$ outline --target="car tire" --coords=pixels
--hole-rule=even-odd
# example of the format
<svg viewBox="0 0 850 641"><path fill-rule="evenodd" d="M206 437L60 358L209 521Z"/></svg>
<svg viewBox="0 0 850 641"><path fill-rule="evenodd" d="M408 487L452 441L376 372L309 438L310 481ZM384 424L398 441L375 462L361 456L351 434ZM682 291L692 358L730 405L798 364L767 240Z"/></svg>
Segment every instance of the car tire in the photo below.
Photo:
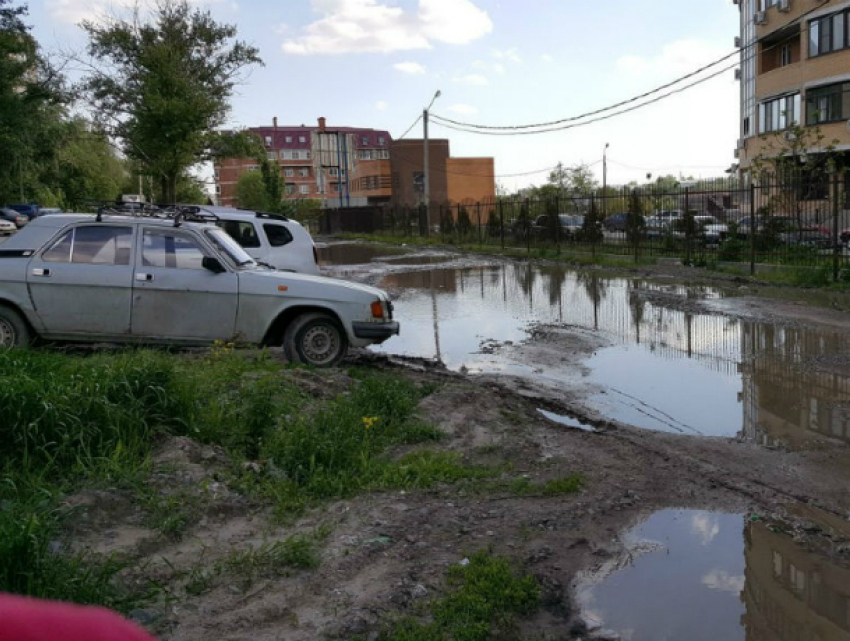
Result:
<svg viewBox="0 0 850 641"><path fill-rule="evenodd" d="M283 348L288 361L320 367L331 367L337 364L347 353L348 345L348 339L344 330L336 319L328 314L320 313L307 313L299 316L291 322L284 333Z"/></svg>
<svg viewBox="0 0 850 641"><path fill-rule="evenodd" d="M0 305L0 351L4 351L12 348L28 346L32 340L32 334L30 329L26 322L16 310L4 305Z"/></svg>

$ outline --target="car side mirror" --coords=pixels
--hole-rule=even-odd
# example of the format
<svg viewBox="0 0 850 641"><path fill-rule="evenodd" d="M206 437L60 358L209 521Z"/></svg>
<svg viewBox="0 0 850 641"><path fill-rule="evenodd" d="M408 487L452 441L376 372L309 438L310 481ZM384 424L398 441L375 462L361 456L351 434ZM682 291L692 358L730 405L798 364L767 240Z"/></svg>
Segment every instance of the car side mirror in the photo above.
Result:
<svg viewBox="0 0 850 641"><path fill-rule="evenodd" d="M202 260L202 267L216 274L225 272L226 270L217 257L204 256Z"/></svg>

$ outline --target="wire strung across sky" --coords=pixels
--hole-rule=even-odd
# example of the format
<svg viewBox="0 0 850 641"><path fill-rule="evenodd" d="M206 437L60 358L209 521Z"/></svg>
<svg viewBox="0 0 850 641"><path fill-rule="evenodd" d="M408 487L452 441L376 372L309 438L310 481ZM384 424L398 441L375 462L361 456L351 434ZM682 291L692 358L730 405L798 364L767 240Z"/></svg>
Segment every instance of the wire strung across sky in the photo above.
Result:
<svg viewBox="0 0 850 641"><path fill-rule="evenodd" d="M464 132L486 135L525 135L554 132L584 126L630 112L655 103L715 78L721 74L753 59L756 54L756 47L761 43L761 39L757 39L752 42L701 67L672 81L644 93L608 106L582 114L552 121L521 125L494 126L466 123L441 116L437 114L429 114L435 123L444 127ZM632 104L659 93L697 76L739 55L743 59L686 85L634 106L596 118L591 117ZM788 40L797 36L796 32L791 34L763 48L762 53L783 45ZM809 15L820 8L816 6L789 22L786 27L801 23Z"/></svg>

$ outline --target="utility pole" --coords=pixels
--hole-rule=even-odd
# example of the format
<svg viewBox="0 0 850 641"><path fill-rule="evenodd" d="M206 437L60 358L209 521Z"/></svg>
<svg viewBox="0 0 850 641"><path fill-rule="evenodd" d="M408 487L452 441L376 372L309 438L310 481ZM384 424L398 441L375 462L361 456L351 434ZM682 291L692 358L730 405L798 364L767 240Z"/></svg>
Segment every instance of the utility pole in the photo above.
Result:
<svg viewBox="0 0 850 641"><path fill-rule="evenodd" d="M602 193L603 201L603 221L607 216L607 200L606 196L607 178L607 150L609 147L609 143L606 143L603 152L603 189Z"/></svg>
<svg viewBox="0 0 850 641"><path fill-rule="evenodd" d="M423 111L423 143L424 167L423 171L424 195L423 202L424 204L428 227L430 227L430 177L429 154L429 140L428 133L429 111L434 102L442 93L438 90L434 95L430 103Z"/></svg>

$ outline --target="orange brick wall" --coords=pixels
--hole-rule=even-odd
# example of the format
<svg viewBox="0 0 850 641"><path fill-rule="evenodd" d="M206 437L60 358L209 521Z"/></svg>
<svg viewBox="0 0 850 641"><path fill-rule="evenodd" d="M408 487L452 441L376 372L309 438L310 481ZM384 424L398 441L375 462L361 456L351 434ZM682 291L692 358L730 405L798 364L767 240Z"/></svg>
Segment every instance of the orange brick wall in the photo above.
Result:
<svg viewBox="0 0 850 641"><path fill-rule="evenodd" d="M495 202L495 183L494 158L447 158L446 163L448 201L453 204L490 203Z"/></svg>

